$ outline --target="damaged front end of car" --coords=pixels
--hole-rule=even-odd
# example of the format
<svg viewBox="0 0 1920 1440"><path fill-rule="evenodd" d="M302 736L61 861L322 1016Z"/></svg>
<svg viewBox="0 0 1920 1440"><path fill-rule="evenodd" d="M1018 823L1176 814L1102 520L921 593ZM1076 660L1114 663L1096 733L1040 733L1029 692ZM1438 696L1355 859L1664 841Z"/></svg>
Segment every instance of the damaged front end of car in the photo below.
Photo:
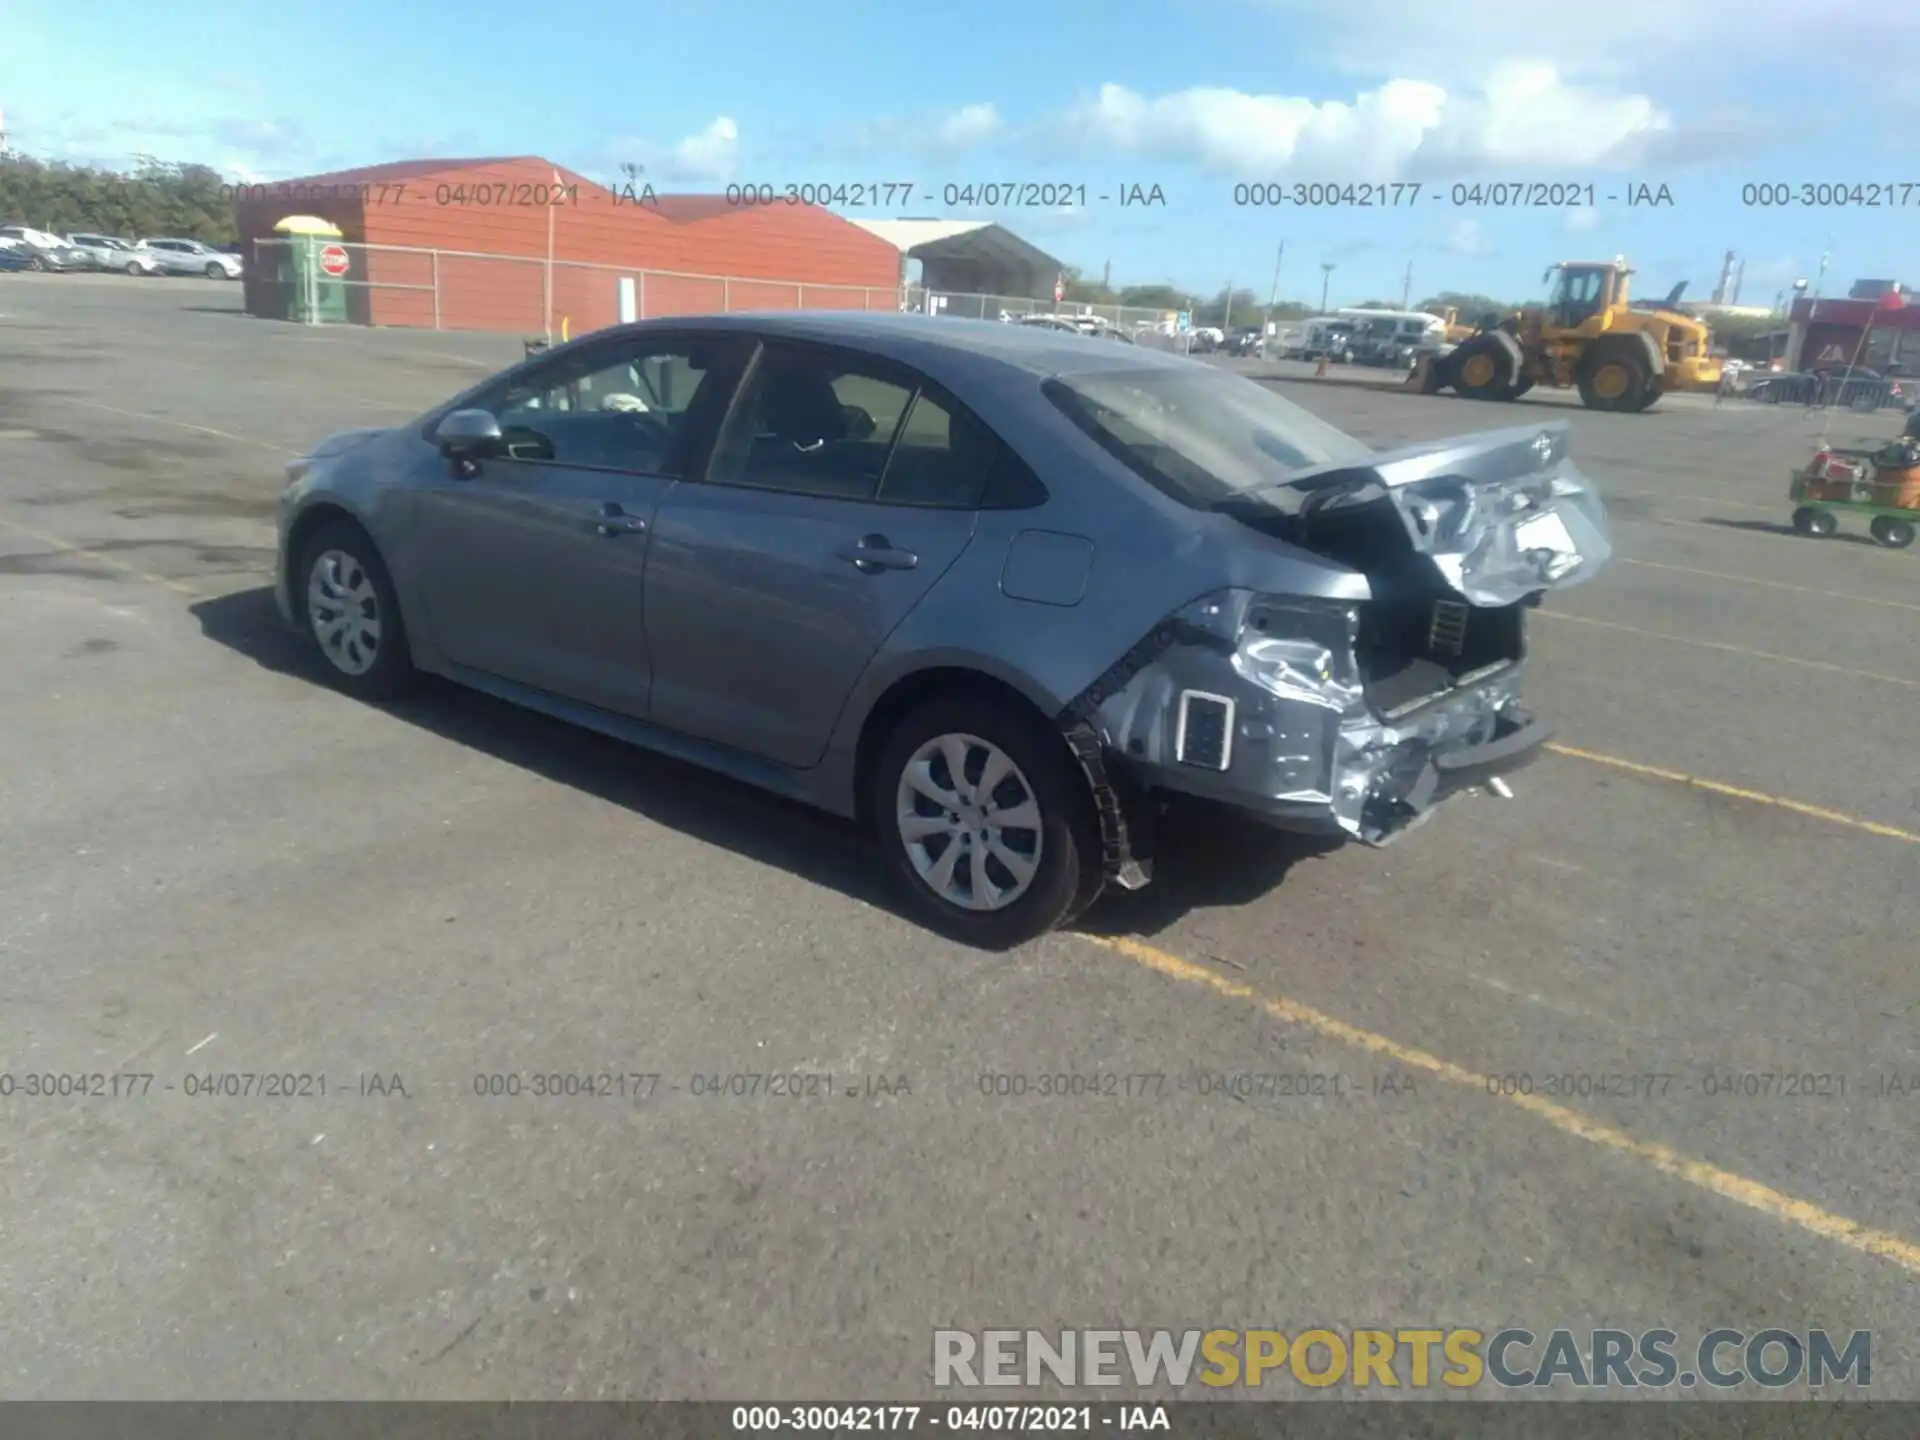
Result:
<svg viewBox="0 0 1920 1440"><path fill-rule="evenodd" d="M1520 705L1527 613L1547 591L1588 580L1611 558L1601 498L1566 459L1566 423L1502 431L1411 448L1299 474L1215 506L1268 538L1348 568L1364 579L1345 599L1227 587L1200 597L1167 618L1077 698L1061 720L1084 765L1096 736L1105 774L1089 775L1119 798L1102 804L1109 875L1130 888L1145 883L1143 796L1173 791L1228 803L1287 829L1385 844L1424 819L1449 796L1483 785L1536 757L1550 729Z"/></svg>

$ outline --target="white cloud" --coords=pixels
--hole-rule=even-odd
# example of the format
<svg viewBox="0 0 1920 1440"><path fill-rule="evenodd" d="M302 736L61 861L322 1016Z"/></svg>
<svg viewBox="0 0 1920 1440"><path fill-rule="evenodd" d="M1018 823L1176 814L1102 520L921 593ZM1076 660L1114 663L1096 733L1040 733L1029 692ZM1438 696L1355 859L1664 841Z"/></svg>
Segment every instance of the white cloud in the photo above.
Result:
<svg viewBox="0 0 1920 1440"><path fill-rule="evenodd" d="M696 132L670 144L635 136L618 137L597 148L585 161L589 173L619 175L628 164L639 166L644 181L692 184L709 184L729 180L735 172L740 154L740 135L736 121L721 115Z"/></svg>
<svg viewBox="0 0 1920 1440"><path fill-rule="evenodd" d="M1569 210L1564 221L1564 228L1569 234L1587 233L1597 228L1600 220L1600 213L1595 206L1580 206Z"/></svg>
<svg viewBox="0 0 1920 1440"><path fill-rule="evenodd" d="M717 118L702 130L678 141L665 165L667 178L688 181L724 181L732 176L738 156L739 130L733 119L722 116Z"/></svg>
<svg viewBox="0 0 1920 1440"><path fill-rule="evenodd" d="M1465 256L1485 256L1493 253L1479 221L1471 219L1463 219L1454 223L1447 236L1444 248L1454 254Z"/></svg>
<svg viewBox="0 0 1920 1440"><path fill-rule="evenodd" d="M1603 13L1575 6L1541 6L1513 0L1486 0L1474 5L1433 4L1430 0L1256 0L1283 23L1306 54L1363 76L1416 75L1438 79L1481 72L1491 59L1524 58L1551 64L1565 74L1588 77L1685 79L1713 71L1737 77L1759 62L1799 62L1811 46L1866 69L1889 64L1920 45L1920 8L1855 0L1610 0Z"/></svg>
<svg viewBox="0 0 1920 1440"><path fill-rule="evenodd" d="M117 170L130 168L138 157L147 156L170 162L207 164L210 154L226 156L218 169L268 178L304 173L320 168L312 139L297 121L214 116L191 118L164 115L78 116L68 113L24 116L19 131L9 138L16 149L41 158Z"/></svg>
<svg viewBox="0 0 1920 1440"><path fill-rule="evenodd" d="M965 148L982 143L998 134L1001 129L1001 121L994 104L968 104L955 110L939 121L934 134L939 145L950 148Z"/></svg>
<svg viewBox="0 0 1920 1440"><path fill-rule="evenodd" d="M816 148L822 160L899 156L946 160L1004 137L1006 124L993 103L979 102L946 110L907 115L884 115L821 139Z"/></svg>
<svg viewBox="0 0 1920 1440"><path fill-rule="evenodd" d="M1511 62L1493 67L1475 87L1451 90L1422 80L1393 79L1346 102L1198 87L1150 97L1111 83L1067 114L1065 137L1085 148L1182 163L1244 177L1372 181L1404 177L1446 181L1471 175L1522 172L1561 174L1592 169L1622 170L1686 153L1698 156L1740 143L1741 137L1723 115L1713 137L1697 138L1647 95L1569 81L1549 63Z"/></svg>

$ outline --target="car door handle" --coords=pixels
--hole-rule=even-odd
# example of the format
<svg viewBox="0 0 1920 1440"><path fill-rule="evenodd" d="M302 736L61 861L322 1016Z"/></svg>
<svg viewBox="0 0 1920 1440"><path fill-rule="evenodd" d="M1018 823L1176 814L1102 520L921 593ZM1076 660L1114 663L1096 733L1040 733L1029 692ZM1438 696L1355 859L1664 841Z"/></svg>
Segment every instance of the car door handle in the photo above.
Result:
<svg viewBox="0 0 1920 1440"><path fill-rule="evenodd" d="M856 545L837 551L837 558L847 561L865 574L876 574L889 570L910 570L917 567L920 558L915 553L895 548L885 535L872 534L863 537Z"/></svg>
<svg viewBox="0 0 1920 1440"><path fill-rule="evenodd" d="M616 538L626 534L646 533L648 522L642 517L629 514L616 502L605 502L601 505L595 524L596 533L603 537Z"/></svg>

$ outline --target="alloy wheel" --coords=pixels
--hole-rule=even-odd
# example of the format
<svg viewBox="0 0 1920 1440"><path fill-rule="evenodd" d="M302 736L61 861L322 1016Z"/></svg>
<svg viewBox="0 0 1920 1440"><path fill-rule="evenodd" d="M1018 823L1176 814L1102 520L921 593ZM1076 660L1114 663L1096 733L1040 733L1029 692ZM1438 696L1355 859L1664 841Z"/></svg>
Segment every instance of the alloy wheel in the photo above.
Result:
<svg viewBox="0 0 1920 1440"><path fill-rule="evenodd" d="M971 734L942 734L920 745L902 771L896 793L896 828L915 872L943 901L969 911L999 911L1016 902L1027 892L1040 868L1043 841L1042 812L1031 783L1009 755L993 743Z"/></svg>
<svg viewBox="0 0 1920 1440"><path fill-rule="evenodd" d="M309 573L307 612L310 627L326 658L346 675L359 676L368 672L377 660L382 636L382 622L378 595L371 577L358 558L343 550L328 549L315 558Z"/></svg>

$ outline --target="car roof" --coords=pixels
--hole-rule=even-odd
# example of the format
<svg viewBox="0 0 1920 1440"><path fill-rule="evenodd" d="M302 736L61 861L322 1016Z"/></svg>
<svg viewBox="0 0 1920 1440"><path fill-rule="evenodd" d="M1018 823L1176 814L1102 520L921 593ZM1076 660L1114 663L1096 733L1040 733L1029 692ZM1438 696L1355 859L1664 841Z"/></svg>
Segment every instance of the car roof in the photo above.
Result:
<svg viewBox="0 0 1920 1440"><path fill-rule="evenodd" d="M1042 377L1147 368L1192 369L1197 363L1166 351L1118 346L1107 339L1043 325L1024 325L896 312L786 310L646 320L616 329L639 337L651 332L695 329L721 333L745 333L854 348L931 373L984 362L1020 369ZM616 332L601 331L594 340Z"/></svg>

